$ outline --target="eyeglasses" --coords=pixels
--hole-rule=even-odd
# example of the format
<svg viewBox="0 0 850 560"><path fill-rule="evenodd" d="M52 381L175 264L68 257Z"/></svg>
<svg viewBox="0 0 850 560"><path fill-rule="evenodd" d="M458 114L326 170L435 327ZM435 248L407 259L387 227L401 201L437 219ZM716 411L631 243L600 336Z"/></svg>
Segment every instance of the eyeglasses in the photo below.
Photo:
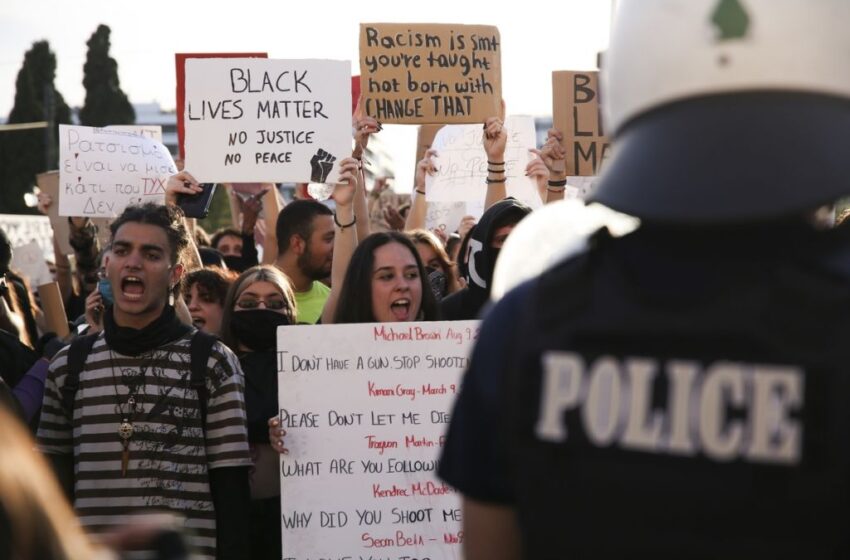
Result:
<svg viewBox="0 0 850 560"><path fill-rule="evenodd" d="M252 297L244 297L237 300L236 304L237 308L249 310L258 308L261 302L265 308L272 310L280 310L288 306L287 305L284 299L277 297L272 297L268 299L260 299Z"/></svg>

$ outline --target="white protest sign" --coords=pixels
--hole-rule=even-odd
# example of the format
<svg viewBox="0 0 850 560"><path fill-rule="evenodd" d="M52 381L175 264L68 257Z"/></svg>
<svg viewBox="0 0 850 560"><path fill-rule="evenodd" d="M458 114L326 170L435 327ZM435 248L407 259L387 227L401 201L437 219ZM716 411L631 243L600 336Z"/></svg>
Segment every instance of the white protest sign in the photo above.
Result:
<svg viewBox="0 0 850 560"><path fill-rule="evenodd" d="M6 234L12 247L25 245L32 241L36 241L43 253L50 259L54 259L53 238L53 232L48 216L43 216L8 214L0 214L0 226Z"/></svg>
<svg viewBox="0 0 850 560"><path fill-rule="evenodd" d="M461 559L460 495L436 478L435 472L452 406L479 327L479 321L386 323L284 327L278 329L279 404L289 454L281 457L281 481L283 558L295 560L322 558L407 558Z"/></svg>
<svg viewBox="0 0 850 560"><path fill-rule="evenodd" d="M426 219L426 228L430 230L436 228L442 229L449 233L455 232L460 225L463 217L470 215L479 221L484 211L484 199L471 202L464 202L460 201L450 202L427 202Z"/></svg>
<svg viewBox="0 0 850 560"><path fill-rule="evenodd" d="M177 172L172 158L167 148L161 144L138 134L102 128L60 125L60 141L59 216L115 217L121 214L126 206L150 201L164 203L165 184L169 176Z"/></svg>
<svg viewBox="0 0 850 560"><path fill-rule="evenodd" d="M162 142L162 127L159 125L111 125L105 128L108 130L113 130L147 138L157 142Z"/></svg>
<svg viewBox="0 0 850 560"><path fill-rule="evenodd" d="M438 152L434 160L437 170L436 174L426 176L427 201L468 201L485 200L488 169L487 156L482 144L483 129L481 125L448 125L441 128L437 133L431 147ZM529 116L509 116L504 123L508 135L505 156L506 188L508 196L512 196L533 208L538 208L542 205L535 181L525 175L526 166L533 156L528 150L537 146L533 118Z"/></svg>
<svg viewBox="0 0 850 560"><path fill-rule="evenodd" d="M351 70L349 61L211 58L207 59L187 59L185 63L185 166L200 182L300 182L333 183L338 175L338 162L351 154Z"/></svg>
<svg viewBox="0 0 850 560"><path fill-rule="evenodd" d="M598 176L567 176L567 185L565 191L565 199L576 199L585 200L594 192Z"/></svg>
<svg viewBox="0 0 850 560"><path fill-rule="evenodd" d="M40 285L52 282L53 278L45 261L45 255L38 243L34 240L26 244L19 246L13 248L11 267L19 272L29 280L30 286L33 289Z"/></svg>

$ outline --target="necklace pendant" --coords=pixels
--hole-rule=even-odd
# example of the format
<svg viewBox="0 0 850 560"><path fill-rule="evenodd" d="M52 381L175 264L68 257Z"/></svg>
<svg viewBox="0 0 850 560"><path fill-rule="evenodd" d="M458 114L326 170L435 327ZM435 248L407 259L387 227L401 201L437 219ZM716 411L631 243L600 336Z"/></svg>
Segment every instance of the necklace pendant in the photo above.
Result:
<svg viewBox="0 0 850 560"><path fill-rule="evenodd" d="M119 435L124 441L128 441L132 436L134 432L134 428L132 423L125 419L121 423L118 430Z"/></svg>

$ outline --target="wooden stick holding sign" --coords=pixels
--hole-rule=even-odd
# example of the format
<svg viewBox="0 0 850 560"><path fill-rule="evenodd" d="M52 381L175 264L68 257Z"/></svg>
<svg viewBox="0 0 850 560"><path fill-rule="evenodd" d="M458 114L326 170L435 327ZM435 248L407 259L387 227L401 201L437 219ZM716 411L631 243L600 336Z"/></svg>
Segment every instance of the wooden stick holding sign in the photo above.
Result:
<svg viewBox="0 0 850 560"><path fill-rule="evenodd" d="M283 206L280 196L276 188L270 188L264 193L262 201L263 205L263 215L266 228L263 245L263 251L262 264L274 264L278 254L278 245L279 241L276 234L276 225L278 216Z"/></svg>
<svg viewBox="0 0 850 560"><path fill-rule="evenodd" d="M557 71L552 73L553 93L553 125L564 134L562 145L567 152L566 171L568 176L598 176L603 161L609 155L610 142L603 132L599 102L598 72Z"/></svg>
<svg viewBox="0 0 850 560"><path fill-rule="evenodd" d="M52 282L41 285L37 288L47 324L47 328L49 332L55 332L59 338L63 338L70 333L65 309L57 282Z"/></svg>
<svg viewBox="0 0 850 560"><path fill-rule="evenodd" d="M498 116L501 98L501 39L497 27L480 25L363 23L360 27L361 90L367 115L383 123L415 124L436 123L482 123L489 117Z"/></svg>
<svg viewBox="0 0 850 560"><path fill-rule="evenodd" d="M64 255L70 255L75 253L69 242L70 234L70 230L67 218L59 216L59 171L55 170L41 173L36 176L37 184L40 190L51 197L52 202L47 209L48 215L53 231L57 249Z"/></svg>

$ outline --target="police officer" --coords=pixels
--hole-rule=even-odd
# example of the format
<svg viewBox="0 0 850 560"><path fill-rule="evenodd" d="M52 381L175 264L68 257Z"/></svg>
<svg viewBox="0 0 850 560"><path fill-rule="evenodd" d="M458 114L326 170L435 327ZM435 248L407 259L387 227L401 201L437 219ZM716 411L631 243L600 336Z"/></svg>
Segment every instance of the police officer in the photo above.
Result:
<svg viewBox="0 0 850 560"><path fill-rule="evenodd" d="M622 0L603 70L603 100L608 130L615 135L614 155L597 190L596 201L641 219L638 230L617 240L601 232L592 237L589 248L512 291L487 316L454 412L439 474L463 493L466 558L825 558L847 557L850 520L850 374L850 228L824 229L813 221L814 210L850 193L850 74L845 66L850 49L850 3L842 0Z"/></svg>

